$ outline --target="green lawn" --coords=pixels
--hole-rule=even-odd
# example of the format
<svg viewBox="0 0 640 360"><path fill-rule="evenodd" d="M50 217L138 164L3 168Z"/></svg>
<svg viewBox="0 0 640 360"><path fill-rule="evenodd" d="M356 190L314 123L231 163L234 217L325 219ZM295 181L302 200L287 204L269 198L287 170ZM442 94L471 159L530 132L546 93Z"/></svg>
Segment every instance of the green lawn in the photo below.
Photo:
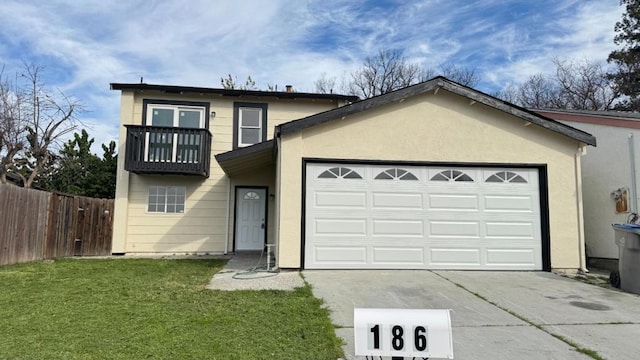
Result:
<svg viewBox="0 0 640 360"><path fill-rule="evenodd" d="M321 308L321 301L313 297L309 285L292 292L276 291L246 291L228 292L208 290L204 287L214 273L220 270L225 261L217 260L165 260L131 259L90 260L66 259L53 262L41 262L0 267L0 359L300 359L335 359L341 356L340 340L336 337L326 309Z"/></svg>

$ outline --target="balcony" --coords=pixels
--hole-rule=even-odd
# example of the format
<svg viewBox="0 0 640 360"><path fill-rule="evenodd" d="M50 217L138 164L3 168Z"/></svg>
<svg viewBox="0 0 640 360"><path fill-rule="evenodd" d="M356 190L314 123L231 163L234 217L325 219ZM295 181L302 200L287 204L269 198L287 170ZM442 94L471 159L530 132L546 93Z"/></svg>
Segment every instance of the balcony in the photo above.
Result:
<svg viewBox="0 0 640 360"><path fill-rule="evenodd" d="M126 125L127 131L125 162L125 170L136 173L149 174L169 174L192 175L209 177L212 135L207 129L169 127Z"/></svg>

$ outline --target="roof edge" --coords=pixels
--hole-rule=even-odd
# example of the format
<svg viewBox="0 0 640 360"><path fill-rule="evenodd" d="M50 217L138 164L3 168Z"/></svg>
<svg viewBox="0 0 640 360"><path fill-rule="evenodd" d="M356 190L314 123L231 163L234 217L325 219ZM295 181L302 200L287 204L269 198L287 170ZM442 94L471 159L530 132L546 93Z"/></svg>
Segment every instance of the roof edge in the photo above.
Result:
<svg viewBox="0 0 640 360"><path fill-rule="evenodd" d="M197 87L153 84L141 83L110 83L110 90L121 90L156 91L179 94L186 93L214 94L224 96L238 97L243 96L268 97L288 99L306 99L333 100L353 102L360 100L357 96L338 94L324 94L301 92L267 91L257 90L245 90Z"/></svg>
<svg viewBox="0 0 640 360"><path fill-rule="evenodd" d="M218 154L214 156L216 160L220 163L256 153L262 152L269 149L273 149L275 145L275 141L272 139L266 141L255 144L250 146L239 148L222 153Z"/></svg>
<svg viewBox="0 0 640 360"><path fill-rule="evenodd" d="M363 111L381 106L441 88L452 93L465 97L473 101L512 115L549 130L566 136L582 143L589 145L596 146L596 139L593 135L503 100L497 98L477 90L452 81L442 76L438 76L430 80L388 93L303 118L278 125L275 133L282 135L299 131L322 123L352 115Z"/></svg>

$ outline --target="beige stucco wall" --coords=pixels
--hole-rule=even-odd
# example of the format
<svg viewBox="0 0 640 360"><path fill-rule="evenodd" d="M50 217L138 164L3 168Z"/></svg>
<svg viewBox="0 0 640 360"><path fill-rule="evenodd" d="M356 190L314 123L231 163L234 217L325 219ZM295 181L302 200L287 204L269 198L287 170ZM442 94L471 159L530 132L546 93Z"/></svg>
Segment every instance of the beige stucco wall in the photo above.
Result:
<svg viewBox="0 0 640 360"><path fill-rule="evenodd" d="M436 94L430 93L319 125L291 134L283 134L279 151L278 176L282 181L278 199L279 213L278 236L279 266L286 268L300 268L301 248L302 158L352 159L396 161L430 161L472 163L548 164L549 207L552 267L575 269L581 266L579 206L576 159L579 143L566 137L532 125L525 126L525 121L477 103L471 105L468 99L441 90Z"/></svg>
<svg viewBox="0 0 640 360"><path fill-rule="evenodd" d="M278 124L324 111L338 106L337 102L318 100L314 101L243 97L239 98L191 94L179 95L148 91L142 92L122 91L120 124L142 124L143 99L210 102L210 111L216 113L216 117L210 119L209 128L213 135L210 177L150 175L137 175L124 170L126 130L122 125L120 130L119 155L116 195L113 248L112 253L221 253L233 250L233 217L235 186L267 186L272 194L275 188L275 171L274 167L258 169L248 174L229 179L213 156L217 154L232 150L234 101L244 102L267 103L268 138L272 138L274 127ZM171 186L185 186L187 194L185 214L147 213L147 191L150 185ZM268 222L268 240L273 238L274 220L270 215ZM275 213L274 201L269 200L268 215Z"/></svg>

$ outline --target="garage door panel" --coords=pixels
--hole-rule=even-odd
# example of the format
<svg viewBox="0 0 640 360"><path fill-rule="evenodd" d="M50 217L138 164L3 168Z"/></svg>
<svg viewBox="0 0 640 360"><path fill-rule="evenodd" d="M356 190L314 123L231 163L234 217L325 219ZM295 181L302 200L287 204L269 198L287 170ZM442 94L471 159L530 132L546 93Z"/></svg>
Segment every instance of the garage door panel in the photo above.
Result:
<svg viewBox="0 0 640 360"><path fill-rule="evenodd" d="M366 209L366 199L367 195L365 191L359 192L347 192L325 191L317 191L315 194L315 199L314 206L320 208L326 207L337 208L362 209Z"/></svg>
<svg viewBox="0 0 640 360"><path fill-rule="evenodd" d="M484 211L515 211L532 212L535 207L535 203L532 196L512 195L486 195L484 198Z"/></svg>
<svg viewBox="0 0 640 360"><path fill-rule="evenodd" d="M389 236L387 235L407 237L408 236L412 236L421 238L424 237L424 230L423 221L419 220L391 220L373 219L372 222L373 227L372 234L374 237L379 236Z"/></svg>
<svg viewBox="0 0 640 360"><path fill-rule="evenodd" d="M481 263L481 254L480 249L475 249L471 248L467 249L463 248L432 248L430 250L430 263L436 265L445 265L453 267L475 265L479 266Z"/></svg>
<svg viewBox="0 0 640 360"><path fill-rule="evenodd" d="M429 210L462 211L475 211L479 210L479 196L474 194L465 195L455 194L428 194L429 204Z"/></svg>
<svg viewBox="0 0 640 360"><path fill-rule="evenodd" d="M464 237L473 237L480 238L480 226L479 222L455 221L429 221L429 237L437 238Z"/></svg>
<svg viewBox="0 0 640 360"><path fill-rule="evenodd" d="M319 245L314 248L312 255L315 264L322 266L341 264L357 265L362 266L367 264L367 246L343 246Z"/></svg>
<svg viewBox="0 0 640 360"><path fill-rule="evenodd" d="M486 236L488 238L524 238L533 239L536 234L536 224L533 222L485 222Z"/></svg>
<svg viewBox="0 0 640 360"><path fill-rule="evenodd" d="M373 257L372 262L376 264L397 264L401 265L403 264L424 265L424 247L411 247L401 248L395 247L373 246Z"/></svg>
<svg viewBox="0 0 640 360"><path fill-rule="evenodd" d="M487 265L510 266L532 267L536 265L535 249L507 249L502 248L498 249L487 249Z"/></svg>
<svg viewBox="0 0 640 360"><path fill-rule="evenodd" d="M421 210L424 208L423 203L423 195L420 193L395 193L373 192L372 195L373 202L372 207L374 209L387 209L391 208L399 210L407 209L412 210Z"/></svg>
<svg viewBox="0 0 640 360"><path fill-rule="evenodd" d="M471 168L455 169L440 167L419 166L315 164L307 164L305 204L305 268L449 269L496 270L537 270L542 268L541 218L537 169L493 169ZM343 168L356 169L361 178L340 178L349 171ZM334 177L318 179L312 174L322 174L330 168ZM404 170L410 171L411 177L402 181L400 177ZM383 178L376 179L383 172Z"/></svg>
<svg viewBox="0 0 640 360"><path fill-rule="evenodd" d="M328 235L335 236L353 236L355 235L366 236L367 219L340 219L322 218L320 219L315 219L314 225L314 234L318 236Z"/></svg>

